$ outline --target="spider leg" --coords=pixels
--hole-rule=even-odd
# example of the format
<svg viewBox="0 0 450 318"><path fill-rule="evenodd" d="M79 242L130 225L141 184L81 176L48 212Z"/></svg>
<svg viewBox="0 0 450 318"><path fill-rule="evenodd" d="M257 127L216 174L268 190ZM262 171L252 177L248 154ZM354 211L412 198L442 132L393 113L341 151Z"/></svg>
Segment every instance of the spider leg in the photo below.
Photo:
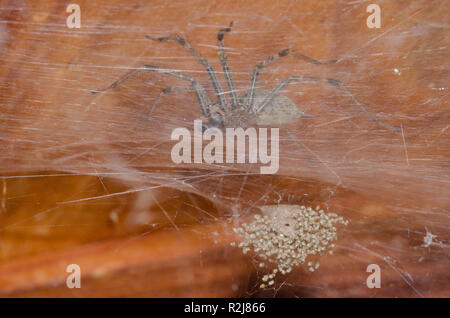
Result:
<svg viewBox="0 0 450 318"><path fill-rule="evenodd" d="M170 86L172 87L167 87L162 90L161 91L158 96L155 100L152 107L148 113L146 119L146 120L150 120L153 113L158 105L164 97L164 96L173 92L180 91L191 91L192 87L190 86Z"/></svg>
<svg viewBox="0 0 450 318"><path fill-rule="evenodd" d="M91 93L94 94L102 93L103 92L116 87L120 85L121 83L125 81L133 75L138 72L142 70L140 69L134 69L130 71L121 76L113 83L109 86L105 88L96 90L92 90Z"/></svg>
<svg viewBox="0 0 450 318"><path fill-rule="evenodd" d="M274 55L270 56L266 59L258 64L257 65L254 70L250 84L248 92L249 92L248 97L248 110L252 109L254 100L254 91L260 70L266 67L272 63L283 57L290 55L301 59L308 63L316 65L322 65L333 64L337 62L337 60L334 60L323 62L313 59L307 56L290 49L285 49Z"/></svg>
<svg viewBox="0 0 450 318"><path fill-rule="evenodd" d="M256 107L254 111L257 113L261 112L285 86L292 82L320 82L332 85L340 89L345 92L364 113L369 117L371 121L380 126L394 131L399 131L399 129L378 121L365 107L347 87L340 81L335 79L329 78L319 77L291 76L282 81L265 99L260 106Z"/></svg>
<svg viewBox="0 0 450 318"><path fill-rule="evenodd" d="M167 74L180 79L190 82L192 87L195 89L196 93L200 106L202 112L205 117L209 117L209 106L211 103L206 93L204 88L195 80L190 76L180 73L174 70L166 69L157 67L150 65L143 65L123 75L117 80L109 86L103 89L92 91L93 94L99 93L116 87L126 80L131 76L136 73L140 71L150 71Z"/></svg>
<svg viewBox="0 0 450 318"><path fill-rule="evenodd" d="M210 78L220 103L222 109L225 110L227 109L227 103L218 80L215 72L207 60L195 50L189 42L177 34L173 34L168 36L164 37L155 38L148 35L145 35L146 39L159 42L174 41L181 45L187 50L205 67Z"/></svg>
<svg viewBox="0 0 450 318"><path fill-rule="evenodd" d="M230 91L231 101L231 107L236 107L238 104L236 93L232 79L231 73L229 68L228 63L227 57L224 51L224 34L227 33L231 32L231 29L233 25L233 20L228 27L221 29L218 33L218 44L219 42L218 51L220 61L222 65L227 82Z"/></svg>
<svg viewBox="0 0 450 318"><path fill-rule="evenodd" d="M165 88L161 90L158 96L155 100L152 106L152 107L148 113L145 120L148 121L150 120L156 108L162 100L164 96L173 92L180 91L191 91L193 87L189 86L171 86ZM135 130L139 128L140 124L139 124L135 126Z"/></svg>

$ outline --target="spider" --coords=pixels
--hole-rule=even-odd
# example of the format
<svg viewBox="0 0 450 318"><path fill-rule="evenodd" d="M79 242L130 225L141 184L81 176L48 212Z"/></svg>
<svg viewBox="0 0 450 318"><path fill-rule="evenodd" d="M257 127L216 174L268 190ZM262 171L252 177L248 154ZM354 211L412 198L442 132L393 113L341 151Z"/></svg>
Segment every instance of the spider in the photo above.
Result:
<svg viewBox="0 0 450 318"><path fill-rule="evenodd" d="M227 27L220 29L218 33L218 53L230 95L230 101L227 100L214 70L209 63L189 42L179 35L173 34L163 37L155 38L146 34L145 39L158 42L167 42L172 41L176 42L189 52L200 63L204 66L213 86L217 100L215 102L211 102L203 86L192 77L176 70L168 69L146 64L123 75L109 86L103 89L91 91L95 94L117 87L135 73L141 71L148 71L166 74L190 83L190 86L175 86L164 88L156 99L146 119L150 119L157 105L165 95L176 91L189 89L195 91L203 116L206 121L204 128L215 127L221 129L228 127L232 128L245 127L257 124L268 124L267 120L262 119L262 114L270 108L278 107L279 103L275 102L283 88L294 82L312 82L329 84L343 91L369 118L373 123L386 128L397 131L398 129L377 120L342 82L336 79L323 77L301 76L291 76L283 80L270 92L257 89L257 82L260 71L281 58L291 55L311 64L319 65L334 64L337 60L321 62L290 49L283 49L275 55L270 56L255 66L247 91L240 96L237 96L228 62L227 56L224 51L224 35L231 32L233 21ZM310 117L302 112L300 117Z"/></svg>

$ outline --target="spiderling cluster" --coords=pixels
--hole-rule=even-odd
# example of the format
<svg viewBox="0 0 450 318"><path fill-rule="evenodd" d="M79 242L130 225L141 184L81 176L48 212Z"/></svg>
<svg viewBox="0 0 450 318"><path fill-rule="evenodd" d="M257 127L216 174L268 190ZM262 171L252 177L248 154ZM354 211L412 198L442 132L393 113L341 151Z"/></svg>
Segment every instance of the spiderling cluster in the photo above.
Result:
<svg viewBox="0 0 450 318"><path fill-rule="evenodd" d="M334 224L339 223L347 226L348 221L333 213L326 214L319 206L314 209L310 207L291 205L261 206L263 215L254 215L254 221L248 224L244 223L234 228L235 232L241 235L243 239L238 245L245 254L252 251L262 260L259 264L260 268L268 267L268 263L275 266L271 273L263 276L260 287L264 288L273 285L275 276L279 273L283 275L291 272L294 266L304 263L308 255L322 255L326 250L335 247L331 242L337 240L337 230ZM312 272L319 268L319 263L307 262L308 270ZM237 246L233 241L232 246ZM331 249L327 253L332 254Z"/></svg>

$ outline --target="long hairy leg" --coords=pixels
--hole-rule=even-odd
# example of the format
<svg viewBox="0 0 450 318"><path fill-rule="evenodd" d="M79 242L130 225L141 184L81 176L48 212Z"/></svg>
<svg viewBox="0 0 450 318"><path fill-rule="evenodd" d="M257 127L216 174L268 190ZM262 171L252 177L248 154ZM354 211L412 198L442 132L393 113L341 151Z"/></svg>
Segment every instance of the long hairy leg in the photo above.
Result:
<svg viewBox="0 0 450 318"><path fill-rule="evenodd" d="M98 93L103 92L116 87L136 73L142 71L150 71L154 72L167 74L174 77L190 82L196 93L200 106L202 112L204 117L209 117L209 106L211 103L209 99L203 86L190 76L188 75L182 74L177 71L169 69L166 69L150 65L144 65L142 66L130 71L123 75L117 80L107 87L103 89L91 91L94 94Z"/></svg>
<svg viewBox="0 0 450 318"><path fill-rule="evenodd" d="M340 81L335 79L322 77L296 76L291 76L282 81L276 88L271 91L271 92L259 106L255 107L254 111L257 113L261 112L273 99L274 97L278 95L280 91L290 83L293 82L307 82L326 83L338 88L346 93L354 102L370 119L374 123L382 127L395 131L399 131L399 129L378 121L365 107L347 87Z"/></svg>
<svg viewBox="0 0 450 318"><path fill-rule="evenodd" d="M124 74L117 79L117 80L107 87L102 89L94 90L91 91L92 94L96 94L101 93L110 89L114 88L118 86L123 82L130 78L131 77L135 74L141 71L143 69L137 68L136 68Z"/></svg>
<svg viewBox="0 0 450 318"><path fill-rule="evenodd" d="M291 49L285 49L274 55L270 56L263 61L257 64L254 70L249 87L248 92L248 106L247 106L249 110L253 108L254 96L254 89L255 89L259 73L262 69L268 66L283 57L290 55L303 60L308 63L316 65L324 65L333 64L337 62L337 60L334 60L322 62L311 58L303 54L297 52Z"/></svg>
<svg viewBox="0 0 450 318"><path fill-rule="evenodd" d="M199 53L195 49L189 42L177 34L173 34L168 36L156 38L146 35L146 39L159 42L175 41L182 46L187 50L206 68L208 75L209 75L222 109L225 110L227 109L227 103L220 84L218 80L215 72L207 60Z"/></svg>
<svg viewBox="0 0 450 318"><path fill-rule="evenodd" d="M162 90L161 91L158 96L155 100L152 106L147 115L146 120L150 120L156 108L160 102L161 102L165 95L175 92L181 91L188 92L194 89L196 89L190 86L170 86L172 87L167 87Z"/></svg>
<svg viewBox="0 0 450 318"><path fill-rule="evenodd" d="M218 52L220 60L230 92L229 91L231 98L231 105L233 108L237 106L238 105L238 101L231 74L228 63L227 57L224 51L224 34L227 33L231 32L231 29L233 25L233 20L228 27L221 29L218 33Z"/></svg>
<svg viewBox="0 0 450 318"><path fill-rule="evenodd" d="M195 89L191 86L171 86L165 88L161 90L156 99L155 99L151 108L148 112L146 117L145 120L148 121L151 119L153 114L157 107L164 97L166 95L171 93L180 91L187 92L191 91ZM135 130L139 129L142 125L143 124L138 124L135 126Z"/></svg>

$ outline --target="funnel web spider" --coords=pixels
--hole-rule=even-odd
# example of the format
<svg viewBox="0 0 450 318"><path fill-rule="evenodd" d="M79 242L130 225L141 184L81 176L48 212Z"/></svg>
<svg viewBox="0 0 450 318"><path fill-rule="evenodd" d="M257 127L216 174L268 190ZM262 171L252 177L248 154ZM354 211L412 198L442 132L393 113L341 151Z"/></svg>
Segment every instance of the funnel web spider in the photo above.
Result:
<svg viewBox="0 0 450 318"><path fill-rule="evenodd" d="M218 31L218 53L228 87L231 101L227 100L215 72L207 60L186 40L177 34L156 38L147 35L146 39L158 42L176 42L189 52L200 63L204 66L209 76L214 89L217 100L211 103L204 87L192 77L175 70L163 68L151 65L144 65L126 73L105 89L91 91L95 94L117 87L135 73L142 71L148 71L166 74L172 76L189 83L191 86L174 86L163 89L155 101L148 115L147 120L151 118L153 112L158 104L166 94L182 90L191 90L195 91L202 113L207 121L205 128L210 127L224 128L229 127L235 128L240 127L244 128L259 123L258 118L263 111L271 105L283 89L292 82L311 82L331 85L343 91L366 115L372 122L382 127L392 130L397 131L398 129L377 120L345 85L340 80L324 77L300 76L291 76L283 80L271 91L265 93L261 98L262 93L257 88L258 77L261 70L281 58L291 55L308 63L318 65L335 64L336 60L321 62L290 49L285 49L257 64L253 72L248 89L243 95L237 96L228 62L227 56L224 51L224 34L231 32L233 21L229 26ZM302 117L309 117L302 113Z"/></svg>

